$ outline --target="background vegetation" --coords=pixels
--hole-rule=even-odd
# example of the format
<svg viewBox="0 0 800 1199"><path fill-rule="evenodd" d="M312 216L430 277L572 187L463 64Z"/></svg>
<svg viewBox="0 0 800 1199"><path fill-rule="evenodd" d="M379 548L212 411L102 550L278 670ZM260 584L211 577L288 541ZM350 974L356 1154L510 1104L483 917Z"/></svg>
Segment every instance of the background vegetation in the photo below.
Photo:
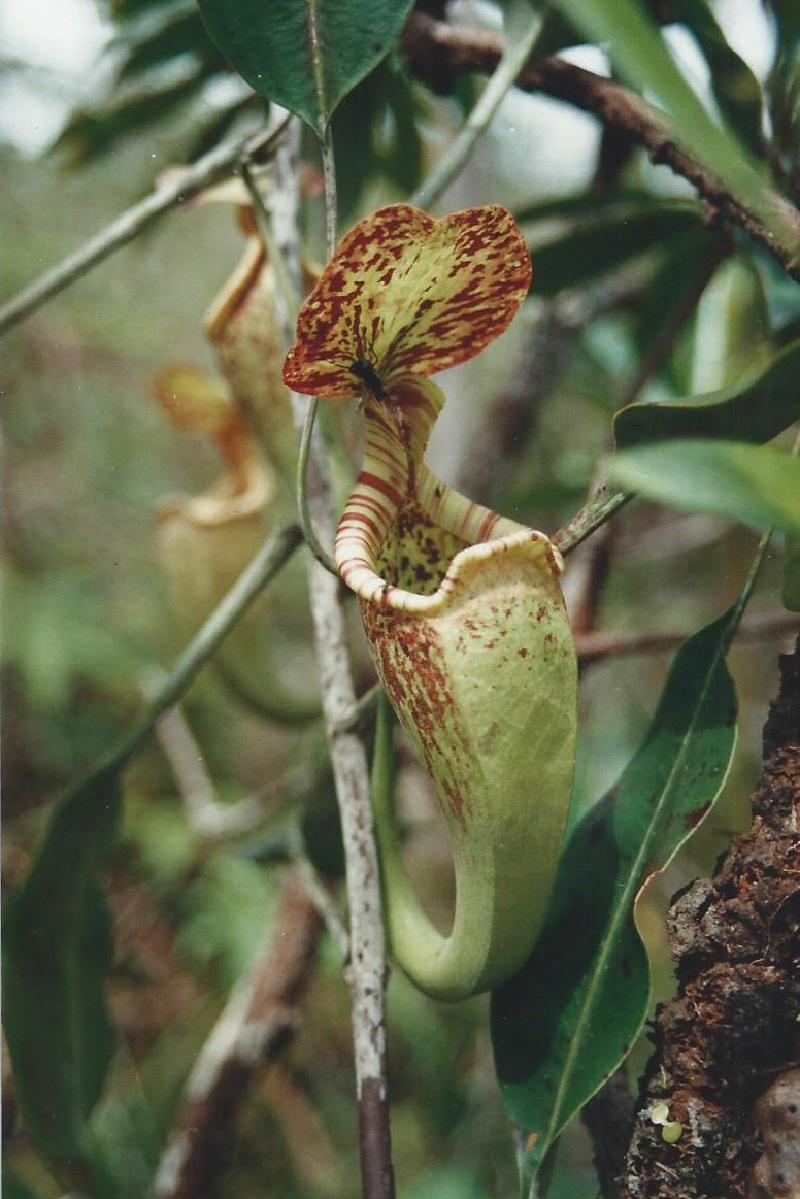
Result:
<svg viewBox="0 0 800 1199"><path fill-rule="evenodd" d="M195 628L176 612L159 555L156 516L166 498L206 491L221 470L209 438L173 428L152 395L155 376L174 363L217 369L202 327L203 312L236 264L243 242L228 204L176 210L5 337L2 384L5 422L5 889L14 894L29 874L57 797L125 733ZM795 343L800 325L800 292L774 256L663 166L654 167L635 138L559 102L514 90L435 211L498 200L514 209L534 247L534 291L514 330L479 361L442 378L451 402L431 459L446 479L519 521L552 532L575 515L611 446L610 417L630 400L663 401L738 385ZM197 787L179 773L188 750L162 727L123 774L124 815L101 872L115 937L107 995L115 1048L102 1096L92 1112L84 1162L56 1151L19 1113L8 1074L5 1182L9 1199L51 1199L67 1189L121 1199L146 1194L181 1108L185 1078L233 988L274 939L288 872L312 869L334 907L343 901L335 802L320 721L295 719L317 696L297 562L231 642L246 637L257 703L223 672L208 666L183 700L192 763L201 754L212 803L230 812L255 799L258 817L215 831L196 812ZM190 160L223 138L257 123L264 109L210 41L193 3L117 0L101 10L113 27L102 98L73 112L54 148L31 160L10 144L0 149L4 184L0 197L7 298L144 194L164 166ZM613 784L639 747L660 697L675 644L725 612L742 590L765 520L744 520L688 495L688 512L637 500L571 559L567 588L585 657L574 822ZM514 1193L515 1154L493 1070L486 995L451 1007L430 1002L394 971L387 993L394 1152L399 1192L410 1199L480 1199ZM219 1195L358 1195L349 1005L336 940L326 931L302 1004L302 1026L286 1053L236 1097L235 1137L219 1148ZM721 120L788 200L798 200L799 24L789 5L739 3L734 16L764 36L768 63L749 68L731 7L698 2L650 5L713 121ZM457 70L435 54L426 68L396 47L345 99L333 119L342 229L380 204L408 198L440 159L483 89L484 72ZM711 868L734 833L748 827L767 702L776 689L776 651L791 643L792 619L780 603L785 538L774 536L729 661L739 700L738 746L724 793L701 828L648 893L642 917L654 971L653 1003L675 990L663 932L668 896ZM447 844L419 768L402 752L399 791L414 876L431 905L446 914L450 884ZM547 1194L552 1199L598 1194L589 1136L577 1119L566 1129ZM573 29L566 2L546 15L538 55L613 36L598 2L595 28ZM317 140L304 133L307 250L311 261L323 258L323 208ZM38 1026L41 1054L56 1075L70 1070L52 1026ZM491 5L459 5L455 16L471 27L496 29L502 14ZM649 47L630 39L628 60L614 59L635 86ZM650 1048L643 1030L626 1065L634 1088ZM374 681L353 621L359 691ZM752 411L793 390L789 383L752 394ZM97 929L87 952L101 968L105 939ZM581 62L603 68L598 49L583 49ZM636 654L629 642L639 633L655 636Z"/></svg>

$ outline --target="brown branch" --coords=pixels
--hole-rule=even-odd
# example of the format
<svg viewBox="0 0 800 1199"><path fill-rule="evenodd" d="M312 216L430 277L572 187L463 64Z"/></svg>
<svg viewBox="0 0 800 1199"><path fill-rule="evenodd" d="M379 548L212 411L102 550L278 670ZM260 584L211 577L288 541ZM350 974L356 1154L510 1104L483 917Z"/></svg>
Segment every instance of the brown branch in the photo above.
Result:
<svg viewBox="0 0 800 1199"><path fill-rule="evenodd" d="M800 639L793 654L780 658L781 683L764 731L764 762L761 780L753 798L754 822L749 832L736 838L712 879L698 880L674 899L668 919L668 933L679 982L677 998L659 1008L654 1025L655 1053L646 1071L634 1133L627 1160L623 1194L636 1199L753 1199L771 1164L762 1158L756 1177L753 1169L764 1147L761 1131L775 1124L773 1082L800 1058L800 842L797 832L800 815ZM772 1171L775 1186L769 1195L797 1195L797 1190L780 1184Z"/></svg>
<svg viewBox="0 0 800 1199"><path fill-rule="evenodd" d="M690 634L686 632L645 631L640 633L622 634L603 632L576 633L576 642L580 666L585 667L608 658L671 650L683 643ZM765 617L750 619L741 626L737 633L737 642L767 639L795 632L798 626L798 615L786 612L782 612Z"/></svg>
<svg viewBox="0 0 800 1199"><path fill-rule="evenodd" d="M518 79L517 86L524 90L541 93L566 102L595 115L608 126L625 133L646 149L653 162L666 165L690 182L716 218L741 228L767 249L791 277L800 281L797 247L800 243L800 212L778 193L772 193L772 203L796 234L794 245L782 245L760 220L726 190L717 178L678 145L657 110L613 79L604 78L558 58L547 58L532 64ZM403 35L403 50L413 74L435 85L444 72L470 71L492 73L504 49L502 37L485 31L451 26L420 13L413 14Z"/></svg>
<svg viewBox="0 0 800 1199"><path fill-rule="evenodd" d="M314 558L307 563L311 610L327 737L341 821L350 925L351 956L347 975L352 987L352 1015L359 1124L362 1188L365 1199L394 1199L395 1190L389 1116L385 991L388 972L378 860L370 798L369 771L364 745L354 728L358 720L340 579ZM286 265L299 295L300 267L297 215L297 163L299 148L299 124L294 122L274 159L267 202L272 226L266 231ZM332 483L318 426L311 440L307 476L308 517L324 544L332 544L335 530ZM293 340L293 323L285 302L278 309L288 344ZM292 396L298 427L303 427L308 399Z"/></svg>
<svg viewBox="0 0 800 1199"><path fill-rule="evenodd" d="M185 1091L183 1107L176 1127L161 1158L153 1188L154 1199L205 1199L218 1193L218 1184L234 1147L233 1133L236 1117L254 1077L288 1046L300 1022L299 1006L310 979L314 959L324 925L319 911L297 878L290 876L284 885L276 917L273 943L247 978L238 983L193 1066Z"/></svg>

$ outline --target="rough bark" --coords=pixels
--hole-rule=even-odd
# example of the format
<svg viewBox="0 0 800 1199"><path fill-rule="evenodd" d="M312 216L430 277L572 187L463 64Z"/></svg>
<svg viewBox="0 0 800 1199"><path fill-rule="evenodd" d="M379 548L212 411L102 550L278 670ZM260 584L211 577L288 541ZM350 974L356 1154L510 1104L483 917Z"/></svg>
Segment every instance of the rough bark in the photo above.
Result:
<svg viewBox="0 0 800 1199"><path fill-rule="evenodd" d="M667 929L680 983L676 998L658 1009L654 1030L655 1052L646 1071L622 1191L632 1199L749 1199L798 1195L797 1172L780 1166L791 1145L791 1120L797 1089L790 1072L800 1055L800 768L800 640L794 653L780 658L781 682L764 730L764 762L761 780L753 798L753 826L735 840L712 878L696 881L673 900Z"/></svg>

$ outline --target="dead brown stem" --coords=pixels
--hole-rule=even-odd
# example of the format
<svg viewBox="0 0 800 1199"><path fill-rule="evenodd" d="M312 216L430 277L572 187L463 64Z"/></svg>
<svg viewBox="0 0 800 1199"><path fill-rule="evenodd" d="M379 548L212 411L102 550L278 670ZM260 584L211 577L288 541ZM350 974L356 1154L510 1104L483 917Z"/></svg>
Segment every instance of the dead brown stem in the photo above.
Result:
<svg viewBox="0 0 800 1199"><path fill-rule="evenodd" d="M205 1199L218 1193L218 1183L230 1158L236 1117L254 1077L289 1044L300 1022L299 1006L308 984L324 923L318 909L296 876L289 876L282 890L272 942L249 976L238 983L199 1055L187 1082L180 1118L162 1156L154 1184L154 1199Z"/></svg>

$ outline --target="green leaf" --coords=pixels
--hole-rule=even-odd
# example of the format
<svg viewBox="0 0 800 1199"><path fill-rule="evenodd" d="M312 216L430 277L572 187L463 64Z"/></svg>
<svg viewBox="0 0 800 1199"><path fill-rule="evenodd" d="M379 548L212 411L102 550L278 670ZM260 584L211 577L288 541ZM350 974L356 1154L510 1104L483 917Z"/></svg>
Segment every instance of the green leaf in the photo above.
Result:
<svg viewBox="0 0 800 1199"><path fill-rule="evenodd" d="M68 151L72 165L83 165L103 155L118 140L161 121L172 111L193 99L205 86L208 78L206 69L201 69L171 85L142 92L91 110L75 112L55 143L56 148Z"/></svg>
<svg viewBox="0 0 800 1199"><path fill-rule="evenodd" d="M709 3L705 0L674 0L672 17L687 26L696 37L710 70L713 93L722 114L754 154L759 155L762 147L762 92L757 77L728 43Z"/></svg>
<svg viewBox="0 0 800 1199"><path fill-rule="evenodd" d="M115 776L107 774L76 787L59 803L27 881L10 901L5 919L3 987L4 1024L15 1077L15 1091L27 1131L45 1157L66 1161L86 1161L85 1125L100 1095L113 1048L113 1033L105 1007L103 985L112 957L110 922L95 871L114 834L120 805L119 786Z"/></svg>
<svg viewBox="0 0 800 1199"><path fill-rule="evenodd" d="M538 245L535 236L531 237L534 270L533 285L535 294L547 296L619 267L639 254L662 247L668 239L697 230L700 222L700 213L696 206L681 202L646 203L639 209L624 205L616 209L612 208L589 222L581 220L561 234Z"/></svg>
<svg viewBox="0 0 800 1199"><path fill-rule="evenodd" d="M617 447L621 449L642 443L677 438L725 438L758 443L768 441L800 418L800 339L778 354L762 369L743 378L733 386L715 392L657 404L637 403L621 409L614 419L614 434Z"/></svg>
<svg viewBox="0 0 800 1199"><path fill-rule="evenodd" d="M665 329L665 313L686 313L688 305L695 311L698 296L702 294L728 251L729 245L727 238L705 227L699 227L671 239L665 250L662 260L644 292L635 299L631 312L634 322L633 335L640 357L655 351L659 356ZM677 346L662 369L672 390L677 393L687 390L687 352L691 338L691 327L678 338Z"/></svg>
<svg viewBox="0 0 800 1199"><path fill-rule="evenodd" d="M787 610L800 612L800 535L795 534L786 537L784 568L782 586L782 601Z"/></svg>
<svg viewBox="0 0 800 1199"><path fill-rule="evenodd" d="M276 0L254 5L251 0L197 0L212 41L256 92L292 111L323 136L331 116L342 99L387 55L404 25L414 0L372 0L368 5L359 0Z"/></svg>
<svg viewBox="0 0 800 1199"><path fill-rule="evenodd" d="M623 451L609 460L607 476L611 485L674 508L712 513L762 529L772 526L785 531L800 531L800 461L783 451L769 447L748 445L732 441L677 440Z"/></svg>
<svg viewBox="0 0 800 1199"><path fill-rule="evenodd" d="M520 1137L519 1162L525 1188L529 1187L548 1150L566 1124L622 1062L641 1029L649 1003L649 974L646 953L633 920L634 901L641 885L652 872L664 869L710 809L723 788L735 744L736 696L724 656L749 593L749 584L737 606L687 640L676 655L662 696L644 742L615 787L574 827L563 856L544 931L524 971L492 995L492 1030L496 1067L504 1098Z"/></svg>
<svg viewBox="0 0 800 1199"><path fill-rule="evenodd" d="M665 111L664 120L679 144L717 176L727 189L771 231L780 245L793 250L796 245L796 231L788 207L780 203L763 178L760 169L733 135L711 118L674 61L660 33L638 0L553 0L554 6L594 41L609 42L612 61L626 79L641 91L653 95Z"/></svg>
<svg viewBox="0 0 800 1199"><path fill-rule="evenodd" d="M122 59L117 77L119 81L131 79L185 55L192 55L219 68L224 65L215 46L211 43L195 6L191 4L176 11L167 10L166 18L162 17L156 22L147 22L147 28L128 30L119 43Z"/></svg>

